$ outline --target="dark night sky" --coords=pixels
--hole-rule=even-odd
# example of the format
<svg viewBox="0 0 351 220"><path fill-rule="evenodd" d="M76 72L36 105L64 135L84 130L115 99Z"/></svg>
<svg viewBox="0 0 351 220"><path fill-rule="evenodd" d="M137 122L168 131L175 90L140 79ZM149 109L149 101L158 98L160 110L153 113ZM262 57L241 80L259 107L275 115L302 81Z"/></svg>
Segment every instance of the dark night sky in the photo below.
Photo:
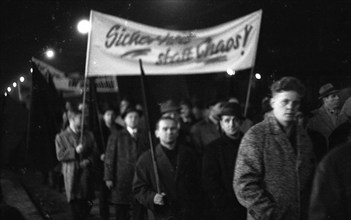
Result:
<svg viewBox="0 0 351 220"><path fill-rule="evenodd" d="M293 75L305 77L317 77L325 80L334 79L350 79L350 0L317 0L307 1L285 0L258 1L254 0L224 1L205 0L201 1L169 0L91 1L81 0L77 1L9 0L2 0L0 4L1 38L0 90L5 90L6 86L18 78L21 73L28 73L30 66L28 61L34 56L47 62L55 67L68 73L77 72L83 73L84 69L87 37L80 34L76 31L76 25L79 19L88 18L90 9L125 18L145 24L172 29L197 29L213 26L237 18L260 8L263 8L263 18L256 65L256 70L265 73L276 76L285 75ZM54 48L57 53L56 58L50 61L46 60L43 53L47 47Z"/></svg>

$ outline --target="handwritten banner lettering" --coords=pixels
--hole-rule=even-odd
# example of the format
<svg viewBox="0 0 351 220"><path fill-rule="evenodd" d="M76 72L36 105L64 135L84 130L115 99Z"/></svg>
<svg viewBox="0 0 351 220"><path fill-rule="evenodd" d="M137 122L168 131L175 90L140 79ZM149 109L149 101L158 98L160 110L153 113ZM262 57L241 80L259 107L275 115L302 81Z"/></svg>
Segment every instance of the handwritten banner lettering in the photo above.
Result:
<svg viewBox="0 0 351 220"><path fill-rule="evenodd" d="M186 74L220 72L230 69L238 70L250 68L254 65L254 59L256 52L262 13L260 10L235 20L214 27L200 30L181 31L162 29L141 24L95 11L91 11L90 19L92 26L89 36L87 53L86 76L113 75L136 75L140 74L138 60L142 58L144 68L147 74L152 75L175 74Z"/></svg>

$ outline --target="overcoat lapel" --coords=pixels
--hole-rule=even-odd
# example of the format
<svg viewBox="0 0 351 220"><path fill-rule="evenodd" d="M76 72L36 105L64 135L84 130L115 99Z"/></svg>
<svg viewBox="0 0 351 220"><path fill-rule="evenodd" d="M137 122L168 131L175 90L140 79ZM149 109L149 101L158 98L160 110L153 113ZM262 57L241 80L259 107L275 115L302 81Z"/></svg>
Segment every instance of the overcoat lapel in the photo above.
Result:
<svg viewBox="0 0 351 220"><path fill-rule="evenodd" d="M296 154L288 138L286 133L284 132L283 131L278 124L277 120L273 117L271 117L270 120L272 120L272 123L270 123L271 127L271 131L274 136L274 140L279 144L275 145L278 146L282 147L285 152L289 152L290 155L294 155L296 158ZM296 159L295 157L294 159Z"/></svg>
<svg viewBox="0 0 351 220"><path fill-rule="evenodd" d="M335 127L333 123L325 109L322 106L319 110L321 114L321 119L325 125L327 127L332 130Z"/></svg>

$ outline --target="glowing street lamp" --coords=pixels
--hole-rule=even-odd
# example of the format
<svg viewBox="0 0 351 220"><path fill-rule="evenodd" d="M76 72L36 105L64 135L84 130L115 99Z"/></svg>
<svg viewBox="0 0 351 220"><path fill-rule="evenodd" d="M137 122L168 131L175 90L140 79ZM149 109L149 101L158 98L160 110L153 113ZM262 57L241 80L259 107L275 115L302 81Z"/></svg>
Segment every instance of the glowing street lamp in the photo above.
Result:
<svg viewBox="0 0 351 220"><path fill-rule="evenodd" d="M84 19L84 20L79 21L78 25L77 23L77 28L79 32L83 34L87 34L89 32L90 28L90 23L89 21Z"/></svg>
<svg viewBox="0 0 351 220"><path fill-rule="evenodd" d="M49 49L47 50L46 50L45 54L47 58L52 59L55 55L55 54L54 50L50 49Z"/></svg>
<svg viewBox="0 0 351 220"><path fill-rule="evenodd" d="M17 87L17 83L16 82L12 82L14 83L12 84L15 89Z"/></svg>
<svg viewBox="0 0 351 220"><path fill-rule="evenodd" d="M255 74L255 78L259 80L260 78L261 80L261 74L257 73Z"/></svg>
<svg viewBox="0 0 351 220"><path fill-rule="evenodd" d="M25 78L22 76L19 78L20 82L24 82Z"/></svg>
<svg viewBox="0 0 351 220"><path fill-rule="evenodd" d="M33 68L30 68L30 72L33 73Z"/></svg>
<svg viewBox="0 0 351 220"><path fill-rule="evenodd" d="M7 92L11 92L12 88L11 90L11 87L7 87Z"/></svg>

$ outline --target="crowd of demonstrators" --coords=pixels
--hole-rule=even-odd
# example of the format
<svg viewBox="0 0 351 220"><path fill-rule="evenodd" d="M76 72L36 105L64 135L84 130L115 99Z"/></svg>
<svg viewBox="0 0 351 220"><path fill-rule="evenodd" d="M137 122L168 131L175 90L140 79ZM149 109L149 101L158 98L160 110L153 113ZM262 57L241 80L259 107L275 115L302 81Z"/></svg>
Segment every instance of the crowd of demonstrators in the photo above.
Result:
<svg viewBox="0 0 351 220"><path fill-rule="evenodd" d="M92 171L94 155L97 148L93 134L85 129L83 129L83 134L82 131L82 111L72 108L67 114L69 125L65 130L57 134L55 142L57 158L61 163L67 200L71 207L73 219L80 220L87 219L89 213L92 206L91 200L93 199L94 193L92 177Z"/></svg>
<svg viewBox="0 0 351 220"><path fill-rule="evenodd" d="M248 219L307 219L308 208L311 185L315 165L311 142L305 130L297 124L295 118L300 106L300 102L305 92L305 88L298 79L291 77L285 77L273 83L271 88L272 96L270 101L272 110L263 121L250 128L243 138L240 145L234 172L234 178L233 185L237 198L241 204L247 208Z"/></svg>
<svg viewBox="0 0 351 220"><path fill-rule="evenodd" d="M331 149L351 140L351 97L346 101L341 110L337 90L329 83L319 89L319 99L324 103L320 108L310 113L298 111L304 94L304 87L300 81L293 77L284 77L271 85L271 94L262 100L262 108L253 118L243 117L243 107L235 97L223 99L210 100L204 110L198 103L193 103L186 99L175 100L170 98L160 104L160 113L155 132L157 142L154 146L157 170L159 174L159 183L156 179L153 160L141 107L135 104L131 99L123 98L119 106L119 113L108 104L103 107L101 113L100 133L96 133L94 137L89 131L89 125L85 124L82 144L80 138L82 110L88 109L86 105L76 109L73 104L69 105L65 114L66 122L61 133L56 136L57 157L61 163L67 199L71 205L74 219L86 219L90 209L94 191L92 184L98 182L100 215L102 219L109 219L110 215L109 209L112 203L116 213L115 219L123 220L172 219L260 219L307 219L309 202L316 204L315 208L311 206L310 213L315 214L321 204L316 203L325 186L323 181L325 166L324 157ZM322 159L321 164L312 190L312 183L315 165ZM90 181L92 173L94 167L95 181Z"/></svg>

